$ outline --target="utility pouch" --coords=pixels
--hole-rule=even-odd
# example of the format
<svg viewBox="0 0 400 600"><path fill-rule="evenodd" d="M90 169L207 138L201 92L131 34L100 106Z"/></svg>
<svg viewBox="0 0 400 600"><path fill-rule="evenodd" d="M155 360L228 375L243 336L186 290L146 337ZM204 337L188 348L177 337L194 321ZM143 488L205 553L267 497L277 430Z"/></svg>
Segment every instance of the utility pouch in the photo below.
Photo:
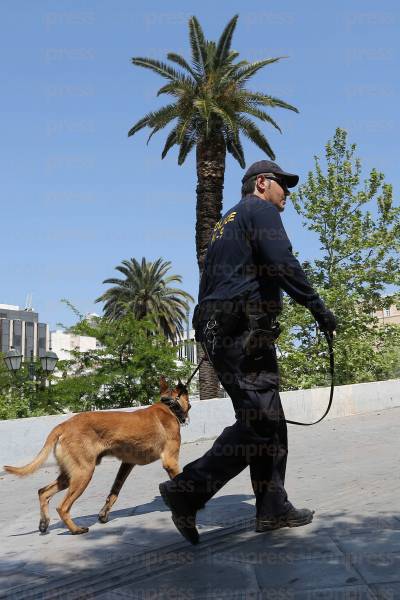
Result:
<svg viewBox="0 0 400 600"><path fill-rule="evenodd" d="M199 326L199 320L200 322L199 315L199 309L200 307L198 303L195 307L193 314L192 323L192 325L195 331L195 337L196 341L200 341L201 340L197 339Z"/></svg>
<svg viewBox="0 0 400 600"><path fill-rule="evenodd" d="M232 302L230 305L225 306L223 310L221 310L218 316L218 320L220 327L222 335L227 336L236 334L240 328L240 325L243 324L243 315L240 307L236 307Z"/></svg>
<svg viewBox="0 0 400 600"><path fill-rule="evenodd" d="M230 335L234 335L238 330L243 322L243 313L242 306L236 302L231 300L223 300L219 301L210 301L199 304L195 307L192 321L195 332L195 339L199 342L204 342L204 323L214 324L214 334L219 337Z"/></svg>
<svg viewBox="0 0 400 600"><path fill-rule="evenodd" d="M212 311L210 306L202 304L197 304L194 310L192 321L192 324L195 331L195 340L201 343L205 341L204 328L205 323L210 321L214 321L216 316L214 308Z"/></svg>
<svg viewBox="0 0 400 600"><path fill-rule="evenodd" d="M249 330L243 339L242 346L244 352L247 356L254 357L262 355L264 351L272 347L274 342L279 336L281 332L281 328L278 322L271 322L269 315L263 314L259 315L248 315Z"/></svg>

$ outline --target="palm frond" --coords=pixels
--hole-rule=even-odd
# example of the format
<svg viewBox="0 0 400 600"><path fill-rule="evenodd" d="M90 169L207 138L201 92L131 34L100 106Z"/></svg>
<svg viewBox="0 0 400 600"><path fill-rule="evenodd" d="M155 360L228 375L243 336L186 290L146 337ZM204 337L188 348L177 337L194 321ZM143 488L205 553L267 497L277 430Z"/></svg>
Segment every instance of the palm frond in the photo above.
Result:
<svg viewBox="0 0 400 600"><path fill-rule="evenodd" d="M201 117L204 124L205 132L207 138L208 134L209 136L210 126L211 106L209 98L205 97L194 100L193 104L198 111L198 112Z"/></svg>
<svg viewBox="0 0 400 600"><path fill-rule="evenodd" d="M175 282L181 283L182 281L182 276L175 274L163 278L163 285L168 286L169 286L170 283Z"/></svg>
<svg viewBox="0 0 400 600"><path fill-rule="evenodd" d="M225 28L220 38L216 49L214 66L217 68L224 62L229 55L230 48L234 31L238 20L238 15L235 15L228 23Z"/></svg>
<svg viewBox="0 0 400 600"><path fill-rule="evenodd" d="M128 133L128 137L133 135L138 131L148 125L149 116L152 114L150 113L144 117L137 122L129 131Z"/></svg>
<svg viewBox="0 0 400 600"><path fill-rule="evenodd" d="M187 78L181 73L177 71L167 64L163 62L149 58L141 57L134 57L130 60L134 65L143 67L154 71L163 77L169 79L173 81L185 81Z"/></svg>
<svg viewBox="0 0 400 600"><path fill-rule="evenodd" d="M154 134L156 134L162 127L160 126L156 126L158 127L154 127L154 128L149 135L146 142L146 145L148 145L150 141Z"/></svg>
<svg viewBox="0 0 400 600"><path fill-rule="evenodd" d="M215 42L211 41L207 41L206 44L206 56L205 71L207 74L213 72L215 69L214 64L215 62L216 46Z"/></svg>
<svg viewBox="0 0 400 600"><path fill-rule="evenodd" d="M175 118L179 116L179 107L177 103L172 103L165 106L154 112L148 113L144 118L139 121L130 129L128 133L128 137L133 135L138 131L146 126L149 126L153 128L162 128Z"/></svg>
<svg viewBox="0 0 400 600"><path fill-rule="evenodd" d="M192 59L195 66L199 73L204 73L207 58L206 47L206 41L201 27L196 17L192 16L189 21L189 38L191 47L192 55Z"/></svg>
<svg viewBox="0 0 400 600"><path fill-rule="evenodd" d="M226 61L227 66L223 69L223 73L220 79L220 86L227 84L232 83L232 75L238 72L238 70L250 64L246 59L232 65ZM235 83L238 90L239 86Z"/></svg>
<svg viewBox="0 0 400 600"><path fill-rule="evenodd" d="M157 93L157 97L163 94L169 94L179 98L181 98L186 95L195 93L195 84L189 80L185 82L181 81L174 81L170 82L160 88Z"/></svg>
<svg viewBox="0 0 400 600"><path fill-rule="evenodd" d="M244 135L262 150L273 160L275 159L275 155L267 139L260 130L254 123L254 122L247 118L242 116L237 117L240 129L243 131Z"/></svg>
<svg viewBox="0 0 400 600"><path fill-rule="evenodd" d="M167 138L161 155L162 159L164 159L170 149L173 145L177 144L177 127L174 127L172 131L169 134Z"/></svg>
<svg viewBox="0 0 400 600"><path fill-rule="evenodd" d="M233 50L229 52L225 60L226 63L232 63L233 60L238 57L240 53L237 51L233 51ZM248 64L248 61L243 60L242 62Z"/></svg>
<svg viewBox="0 0 400 600"><path fill-rule="evenodd" d="M192 68L186 60L180 55L176 53L171 52L167 54L167 58L173 62L174 62L183 68L192 75L192 77L197 81L199 77L199 76Z"/></svg>
<svg viewBox="0 0 400 600"><path fill-rule="evenodd" d="M246 90L242 90L241 93L246 99L256 104L260 104L266 106L275 107L279 107L294 111L294 112L298 113L299 111L296 107L281 100L281 99L268 95L256 92L251 92Z"/></svg>
<svg viewBox="0 0 400 600"><path fill-rule="evenodd" d="M180 119L177 125L177 143L180 144L182 143L186 135L188 135L192 133L193 125L192 121L193 117L191 113L185 117Z"/></svg>
<svg viewBox="0 0 400 600"><path fill-rule="evenodd" d="M282 130L273 118L265 112L255 107L253 107L248 105L241 111L256 117L261 120L269 123L274 127L282 134Z"/></svg>
<svg viewBox="0 0 400 600"><path fill-rule="evenodd" d="M149 114L147 125L151 127L163 127L169 123L172 120L180 116L180 106L176 103L172 103L165 106L154 112Z"/></svg>
<svg viewBox="0 0 400 600"><path fill-rule="evenodd" d="M212 112L220 117L225 125L231 130L235 133L237 132L237 126L235 120L235 114L229 114L229 112L223 108L219 106L216 102L209 102L210 111Z"/></svg>
<svg viewBox="0 0 400 600"><path fill-rule="evenodd" d="M193 148L195 146L197 139L196 135L193 132L192 134L185 136L180 146L180 148L178 156L178 165L182 165L184 162L187 156Z"/></svg>
<svg viewBox="0 0 400 600"><path fill-rule="evenodd" d="M226 142L227 150L238 162L242 168L245 168L245 161L243 148L238 134L237 137L228 134L226 137Z"/></svg>
<svg viewBox="0 0 400 600"><path fill-rule="evenodd" d="M254 75L261 69L266 66L274 63L278 61L282 58L288 58L282 55L282 57L278 57L267 59L262 60L251 63L237 70L237 72L232 77L233 80L238 83L243 84Z"/></svg>

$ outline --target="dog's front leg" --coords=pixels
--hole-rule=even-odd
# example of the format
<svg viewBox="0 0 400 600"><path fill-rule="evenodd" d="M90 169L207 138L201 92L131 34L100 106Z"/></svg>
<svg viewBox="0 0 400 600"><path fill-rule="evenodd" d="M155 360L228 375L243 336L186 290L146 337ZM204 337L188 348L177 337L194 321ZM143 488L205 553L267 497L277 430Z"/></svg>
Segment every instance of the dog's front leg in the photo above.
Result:
<svg viewBox="0 0 400 600"><path fill-rule="evenodd" d="M102 523L106 523L108 520L108 516L111 509L113 505L116 501L122 487L130 473L135 465L132 463L122 463L120 467L115 480L108 496L105 503L98 516L99 521Z"/></svg>
<svg viewBox="0 0 400 600"><path fill-rule="evenodd" d="M179 447L174 444L169 444L164 450L161 454L161 458L163 467L166 471L171 479L178 475L181 471L179 464Z"/></svg>

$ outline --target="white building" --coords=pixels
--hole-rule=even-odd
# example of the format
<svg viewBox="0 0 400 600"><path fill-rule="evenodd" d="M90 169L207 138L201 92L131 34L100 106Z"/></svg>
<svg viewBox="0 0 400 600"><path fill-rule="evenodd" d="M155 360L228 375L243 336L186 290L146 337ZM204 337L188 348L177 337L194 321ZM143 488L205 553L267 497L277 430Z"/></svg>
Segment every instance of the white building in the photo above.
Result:
<svg viewBox="0 0 400 600"><path fill-rule="evenodd" d="M183 332L183 338L180 344L178 352L178 359L185 359L189 360L192 364L197 364L197 345L194 338L195 332L193 328Z"/></svg>
<svg viewBox="0 0 400 600"><path fill-rule="evenodd" d="M95 349L99 346L96 338L88 336L83 336L65 332L60 330L50 332L51 346L53 352L55 352L60 360L68 360L72 358L71 351L76 350L83 352Z"/></svg>

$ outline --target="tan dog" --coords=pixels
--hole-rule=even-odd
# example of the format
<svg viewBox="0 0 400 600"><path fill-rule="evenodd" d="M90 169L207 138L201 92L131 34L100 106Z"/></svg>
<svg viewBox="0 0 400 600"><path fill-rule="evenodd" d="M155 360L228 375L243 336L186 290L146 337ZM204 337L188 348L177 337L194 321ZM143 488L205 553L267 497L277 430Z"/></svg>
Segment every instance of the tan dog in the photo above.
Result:
<svg viewBox="0 0 400 600"><path fill-rule="evenodd" d="M134 466L148 464L161 458L163 466L171 478L179 474L180 422L185 422L190 406L187 389L180 382L173 390L169 390L165 378L160 378L161 402L142 409L130 412L113 411L103 412L86 412L77 414L51 431L42 449L32 462L23 467L3 466L7 472L21 476L32 474L47 459L52 447L61 473L54 482L39 490L40 514L39 530L44 534L50 523L48 506L49 500L58 492L68 488L67 493L57 509L60 517L73 534L87 533L88 528L78 527L71 518L70 511L73 504L85 490L93 475L96 466L104 456L111 455L122 461L120 468L105 504L99 514L99 520L103 523L107 522L109 513L126 479Z"/></svg>

